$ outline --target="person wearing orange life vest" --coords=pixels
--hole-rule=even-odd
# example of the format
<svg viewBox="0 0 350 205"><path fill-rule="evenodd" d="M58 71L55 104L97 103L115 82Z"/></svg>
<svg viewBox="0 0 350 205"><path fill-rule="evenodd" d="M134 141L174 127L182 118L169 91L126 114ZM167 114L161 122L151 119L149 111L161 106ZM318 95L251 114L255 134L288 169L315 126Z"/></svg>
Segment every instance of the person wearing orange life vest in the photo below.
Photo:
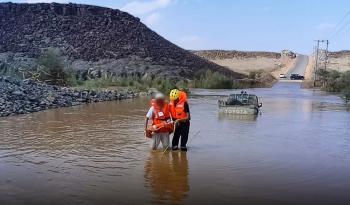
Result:
<svg viewBox="0 0 350 205"><path fill-rule="evenodd" d="M168 148L169 146L169 134L172 132L173 128L173 124L171 121L169 108L168 103L165 102L165 96L161 93L156 93L155 98L151 100L151 106L146 116L145 131L145 135L151 137L151 147L153 150L157 149L160 143L161 141L164 149ZM152 125L149 129L148 127L148 121L152 119ZM151 134L148 133L151 132Z"/></svg>
<svg viewBox="0 0 350 205"><path fill-rule="evenodd" d="M176 89L173 89L170 93L170 100L169 107L172 119L174 120L175 126L175 131L173 136L172 145L172 150L179 150L178 146L180 138L181 136L181 140L180 147L181 151L187 151L187 146L186 146L188 139L189 132L190 126L190 113L189 106L187 100L187 96L185 92L184 91L180 91Z"/></svg>

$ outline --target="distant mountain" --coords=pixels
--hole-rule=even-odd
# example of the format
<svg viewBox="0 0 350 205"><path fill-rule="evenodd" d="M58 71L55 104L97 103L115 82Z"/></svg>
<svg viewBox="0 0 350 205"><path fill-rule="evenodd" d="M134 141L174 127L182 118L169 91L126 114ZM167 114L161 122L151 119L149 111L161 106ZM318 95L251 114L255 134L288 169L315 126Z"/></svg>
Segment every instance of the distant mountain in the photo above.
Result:
<svg viewBox="0 0 350 205"><path fill-rule="evenodd" d="M45 49L54 48L59 49L68 61L72 62L73 70L87 70L92 71L97 70L122 75L136 74L142 76L146 74L154 74L162 76L192 78L197 71L206 70L218 71L236 78L240 78L244 76L200 57L175 45L148 28L137 18L125 12L113 9L88 5L47 3L31 4L0 3L0 61L20 61L28 65L33 59L38 57Z"/></svg>
<svg viewBox="0 0 350 205"><path fill-rule="evenodd" d="M342 50L340 51L335 51L329 52L329 56L334 58L345 57L349 57L350 55L350 50Z"/></svg>
<svg viewBox="0 0 350 205"><path fill-rule="evenodd" d="M200 57L204 58L217 64L241 73L250 74L251 72L262 71L269 73L277 79L278 79L280 74L287 73L290 68L294 65L297 54L289 50L284 50L280 52L253 51L247 51L225 50L203 50L199 51L193 51L193 53Z"/></svg>

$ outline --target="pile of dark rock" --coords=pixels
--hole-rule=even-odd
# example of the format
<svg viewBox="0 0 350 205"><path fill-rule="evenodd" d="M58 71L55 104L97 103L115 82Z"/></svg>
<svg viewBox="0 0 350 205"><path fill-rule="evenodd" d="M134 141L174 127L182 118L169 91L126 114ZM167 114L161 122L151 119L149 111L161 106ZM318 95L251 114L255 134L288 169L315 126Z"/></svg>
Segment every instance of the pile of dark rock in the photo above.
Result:
<svg viewBox="0 0 350 205"><path fill-rule="evenodd" d="M236 78L242 77L242 75L199 57L190 52L179 47L165 39L150 29L137 18L125 12L115 9L105 8L91 5L46 3L30 4L0 3L0 62L3 55L5 62L11 62L15 59L14 63L23 62L19 67L24 67L33 59L38 58L45 50L54 48L60 50L65 58L72 63L71 67L75 70L85 73L89 68L104 73L112 73L116 75L138 75L153 74L159 76L171 76L192 79L194 74L201 70L207 70L218 71Z"/></svg>
<svg viewBox="0 0 350 205"><path fill-rule="evenodd" d="M21 114L31 113L53 108L66 107L88 103L126 99L135 97L137 94L132 91L128 91L106 90L102 91L86 90L79 90L40 83L29 80L20 80L8 77L0 77L0 117Z"/></svg>

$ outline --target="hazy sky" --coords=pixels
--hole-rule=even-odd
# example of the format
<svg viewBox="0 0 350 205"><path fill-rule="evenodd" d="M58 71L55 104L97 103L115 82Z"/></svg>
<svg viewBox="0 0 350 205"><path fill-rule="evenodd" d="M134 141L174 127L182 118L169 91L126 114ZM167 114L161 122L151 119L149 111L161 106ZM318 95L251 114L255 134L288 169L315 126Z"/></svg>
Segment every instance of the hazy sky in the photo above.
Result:
<svg viewBox="0 0 350 205"><path fill-rule="evenodd" d="M344 0L69 0L58 0L54 2L69 2L91 4L121 9L141 18L142 21L152 29L169 40L186 49L202 49L255 50L280 51L284 49L290 49L302 53L311 53L316 39L330 39L330 50L350 50L350 0ZM15 0L12 2L52 2L48 0ZM9 0L0 0L1 3Z"/></svg>

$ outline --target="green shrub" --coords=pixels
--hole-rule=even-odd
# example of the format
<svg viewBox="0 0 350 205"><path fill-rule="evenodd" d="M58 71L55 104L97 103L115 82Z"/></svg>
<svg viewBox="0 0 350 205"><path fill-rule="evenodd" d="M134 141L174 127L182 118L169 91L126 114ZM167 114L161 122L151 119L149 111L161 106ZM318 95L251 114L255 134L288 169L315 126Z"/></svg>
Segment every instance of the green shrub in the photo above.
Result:
<svg viewBox="0 0 350 205"><path fill-rule="evenodd" d="M233 80L226 76L218 72L213 72L209 70L208 70L204 73L199 74L197 78L193 81L192 87L197 88L217 89L228 89L232 88L233 82Z"/></svg>
<svg viewBox="0 0 350 205"><path fill-rule="evenodd" d="M271 86L276 80L271 74L265 71L261 70L255 70L250 72L246 79L233 79L218 72L213 72L209 70L204 73L201 73L198 75L190 86L196 88L219 89L237 89L255 87L262 87Z"/></svg>
<svg viewBox="0 0 350 205"><path fill-rule="evenodd" d="M317 71L318 80L318 84L321 84L321 88L326 91L331 92L342 92L347 102L350 100L350 71L342 72L344 73L333 70L329 70L321 69Z"/></svg>
<svg viewBox="0 0 350 205"><path fill-rule="evenodd" d="M73 80L73 76L72 78L73 73L68 72L68 71L65 67L64 60L59 51L53 50L52 49L45 52L43 52L37 61L38 67L37 65L36 71L37 79L44 82L49 84L62 85L69 85Z"/></svg>
<svg viewBox="0 0 350 205"><path fill-rule="evenodd" d="M256 79L258 75L263 71L261 70L253 70L249 72L248 77L250 79Z"/></svg>
<svg viewBox="0 0 350 205"><path fill-rule="evenodd" d="M155 88L160 91L167 93L171 91L169 90L176 88L175 81L169 79L158 77L159 78L154 78L150 77L142 78L135 76L121 77L112 76L108 77L103 77L94 79L90 79L82 82L78 87L80 87L86 89L96 89L112 87L131 87L138 90L142 91L146 91L151 88ZM187 88L186 86L183 87Z"/></svg>
<svg viewBox="0 0 350 205"><path fill-rule="evenodd" d="M349 85L342 90L342 95L343 93L346 102L349 102L350 100L350 85Z"/></svg>

